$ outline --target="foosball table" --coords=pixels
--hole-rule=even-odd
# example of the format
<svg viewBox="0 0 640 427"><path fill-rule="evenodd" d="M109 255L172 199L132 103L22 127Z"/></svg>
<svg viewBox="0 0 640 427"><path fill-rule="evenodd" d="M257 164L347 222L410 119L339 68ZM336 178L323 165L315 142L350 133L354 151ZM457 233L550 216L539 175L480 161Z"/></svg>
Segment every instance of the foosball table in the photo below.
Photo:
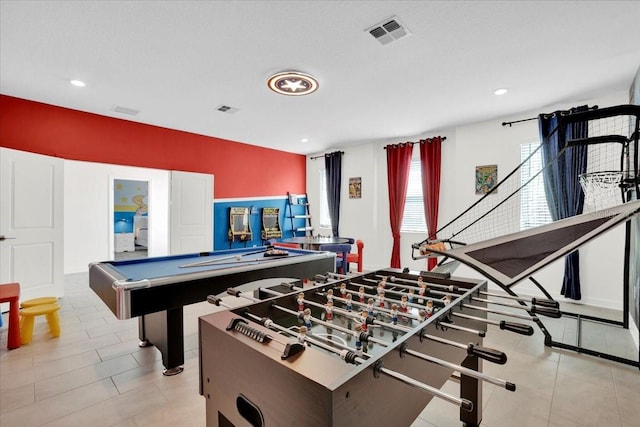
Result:
<svg viewBox="0 0 640 427"><path fill-rule="evenodd" d="M534 329L527 323L488 319L487 314L492 313L512 319L535 320L536 311L556 317L555 301L533 301L501 304L525 310L523 314L487 308L492 303L486 281L386 269L355 276L343 276L331 273L317 277L313 286L305 286L299 281L259 289L249 296L235 289L226 292L246 300L247 305L231 308L218 296L210 296L208 301L231 309L202 316L199 320L200 357L200 392L206 399L207 426L293 426L410 425L434 396L459 406L460 421L466 426L479 426L482 419L482 381L489 382L515 392L516 384L482 373L482 362L505 364L508 358L502 351L482 347L487 324L496 324L500 329L531 336ZM451 377L460 384L459 396L447 394L440 389Z"/></svg>

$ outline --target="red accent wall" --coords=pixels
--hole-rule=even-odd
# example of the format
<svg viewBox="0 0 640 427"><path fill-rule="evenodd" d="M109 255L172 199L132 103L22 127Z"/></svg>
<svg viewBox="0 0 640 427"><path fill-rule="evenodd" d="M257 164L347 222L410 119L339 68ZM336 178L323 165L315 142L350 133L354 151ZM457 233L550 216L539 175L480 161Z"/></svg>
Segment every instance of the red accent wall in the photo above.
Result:
<svg viewBox="0 0 640 427"><path fill-rule="evenodd" d="M286 195L287 191L302 193L306 191L306 156L254 146L247 144L92 114L8 96L0 95L0 146L67 159L170 170L214 174L215 198L253 197Z"/></svg>

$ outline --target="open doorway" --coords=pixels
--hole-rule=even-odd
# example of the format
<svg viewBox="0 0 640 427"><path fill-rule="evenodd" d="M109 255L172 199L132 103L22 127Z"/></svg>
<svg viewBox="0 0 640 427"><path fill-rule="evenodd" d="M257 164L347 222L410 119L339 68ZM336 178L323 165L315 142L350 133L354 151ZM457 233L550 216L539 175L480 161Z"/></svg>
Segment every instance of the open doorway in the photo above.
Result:
<svg viewBox="0 0 640 427"><path fill-rule="evenodd" d="M149 185L148 181L142 181L119 179L114 179L113 186L113 204L114 260L130 259L147 257L149 244L149 206L148 201Z"/></svg>

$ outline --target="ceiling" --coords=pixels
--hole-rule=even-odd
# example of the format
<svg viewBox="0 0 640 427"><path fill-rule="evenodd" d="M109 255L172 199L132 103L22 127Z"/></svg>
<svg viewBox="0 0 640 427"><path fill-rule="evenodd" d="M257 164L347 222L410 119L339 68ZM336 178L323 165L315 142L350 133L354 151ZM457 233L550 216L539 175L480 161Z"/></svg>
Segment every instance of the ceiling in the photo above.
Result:
<svg viewBox="0 0 640 427"><path fill-rule="evenodd" d="M0 93L64 107L301 154L314 154L337 147L396 138L398 142L458 125L516 115L520 112L547 112L551 107L628 89L640 63L640 2L636 1L162 1L1 1L0 6ZM319 81L319 90L308 96L280 96L266 88L269 75L283 70L295 70L314 75ZM411 35L382 46L367 30L393 16ZM139 111L136 116L112 110L117 106ZM71 87L70 79L84 80L86 88ZM495 89L504 87L510 91L501 97L493 94ZM238 111L223 113L216 109L223 104Z"/></svg>

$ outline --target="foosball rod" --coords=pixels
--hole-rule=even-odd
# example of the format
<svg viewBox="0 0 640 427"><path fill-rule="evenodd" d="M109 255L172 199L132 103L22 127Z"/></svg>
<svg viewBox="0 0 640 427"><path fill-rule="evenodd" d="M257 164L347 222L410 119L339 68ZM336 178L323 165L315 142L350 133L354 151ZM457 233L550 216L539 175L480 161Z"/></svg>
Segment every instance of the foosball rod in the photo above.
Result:
<svg viewBox="0 0 640 427"><path fill-rule="evenodd" d="M477 306L469 304L464 304L464 303L460 305L465 308L468 308L476 310L483 311L490 313L498 314L519 319L526 320L534 321L539 320L534 316L525 316L499 310L495 310Z"/></svg>
<svg viewBox="0 0 640 427"><path fill-rule="evenodd" d="M353 331L331 323L323 321L319 319L312 316L310 319L321 325L344 332L348 334L353 334ZM298 317L299 313L274 303L270 305L275 308ZM381 340L371 337L367 337L369 338L365 341L369 341L383 346L388 348L389 344Z"/></svg>
<svg viewBox="0 0 640 427"><path fill-rule="evenodd" d="M387 315L391 315L391 310L385 307L374 306L375 310L383 313ZM411 313L398 313L398 316L408 317L414 320L419 320L419 317ZM364 303L357 301L352 301L352 304L360 306L364 309L368 308L366 303ZM333 299L339 301L337 302L346 303L347 301L346 299L339 297L334 296ZM354 291L347 290L350 293L354 294ZM393 301L398 301L394 299ZM418 308L423 308L422 306Z"/></svg>
<svg viewBox="0 0 640 427"><path fill-rule="evenodd" d="M533 314L538 314L554 318L561 318L561 313L557 308L553 308L542 306L525 306L517 304L513 304L491 300L474 297L471 297L472 301L474 301L497 305L529 311Z"/></svg>
<svg viewBox="0 0 640 427"><path fill-rule="evenodd" d="M441 299L437 298L429 298L428 296L420 295L415 295L414 293L414 298L431 300L434 304L443 305L445 304ZM385 293L389 292L390 293L395 293L408 296L409 294L405 292L396 291L389 289L385 289ZM363 284L358 285L367 288L377 290L376 286L367 285ZM421 305L413 303L407 303L412 306L420 309L425 307ZM372 295L367 293L367 296L371 297L375 297L376 295L375 293ZM444 296L451 294L443 293L438 293ZM354 292L356 291L351 291Z"/></svg>
<svg viewBox="0 0 640 427"><path fill-rule="evenodd" d="M524 324L504 321L504 320L499 321L478 317L460 313L456 312L450 312L454 316L471 320L474 320L498 326L501 330L505 330L520 334L529 336L533 335L534 331L532 326Z"/></svg>
<svg viewBox="0 0 640 427"><path fill-rule="evenodd" d="M393 325L392 323L382 322L378 320L373 320L373 324L381 326L386 328L391 329L402 332L407 332L411 331L411 328L405 327L398 325ZM335 312L345 317L350 318L357 321L361 319L360 316L343 309L334 306L333 309ZM303 301L308 304L317 307L321 308L325 308L325 306L319 303L305 299ZM339 298L334 297L335 300Z"/></svg>
<svg viewBox="0 0 640 427"><path fill-rule="evenodd" d="M404 285L396 283L391 284L387 283L387 286L391 287L407 289L411 289L419 291L423 289L419 287L407 285ZM433 295L444 296L450 295L453 292L447 292L434 290L427 287L426 291ZM363 280L375 283L378 285L379 281L373 279L363 278ZM375 285L371 287L376 287ZM421 297L426 297L425 295Z"/></svg>
<svg viewBox="0 0 640 427"><path fill-rule="evenodd" d="M450 293L455 293L459 294L464 293L467 289L452 285L445 285L428 282L428 278L423 278L422 283L424 283L427 288L436 288L444 290ZM420 285L420 281L392 276L389 276L388 280L392 283L400 282L409 284ZM379 277L384 277L383 275Z"/></svg>
<svg viewBox="0 0 640 427"><path fill-rule="evenodd" d="M507 357L505 353L498 350L486 347L477 346L472 343L465 345L461 343L436 336L431 335L421 332L420 339L424 338L429 340L456 347L466 350L468 355L473 356L498 364L505 364L507 360Z"/></svg>
<svg viewBox="0 0 640 427"><path fill-rule="evenodd" d="M221 306L230 309L235 308L223 302L221 298L214 295L210 295L206 298L207 302L216 306Z"/></svg>
<svg viewBox="0 0 640 427"><path fill-rule="evenodd" d="M468 333L482 337L486 336L486 331L465 327L449 323L445 323L441 323L448 328ZM374 323L382 326L386 326L393 329L397 329L406 332L412 329L375 320ZM391 310L383 307L375 307L376 311L385 313L387 315L391 315ZM398 316L403 316L417 320L418 317L410 313L398 313ZM332 298L341 302L347 302L343 299L335 296ZM367 307L361 302L354 302L362 307ZM321 304L310 302L321 307L323 306ZM422 308L422 306L417 306L417 308ZM341 310L340 308L336 308L337 310ZM396 299L391 301L397 301ZM416 306L414 303L412 306Z"/></svg>
<svg viewBox="0 0 640 427"><path fill-rule="evenodd" d="M509 299L523 302L544 307L555 308L559 308L559 302L549 299L540 299L535 297L529 298L525 298L504 294L495 293L483 291L478 292L482 295Z"/></svg>
<svg viewBox="0 0 640 427"><path fill-rule="evenodd" d="M444 290L451 293L460 293L462 292L459 287L451 285L445 285L432 283L427 281L423 278L422 283L426 285L427 288L432 287ZM382 279L387 279L392 283L401 282L411 284L420 285L421 282L416 280L402 278L391 276L376 275L373 277L378 277Z"/></svg>
<svg viewBox="0 0 640 427"><path fill-rule="evenodd" d="M424 299L431 300L435 303L440 305L444 305L444 303L441 299L437 297L431 298L426 295L420 295L414 294L412 298L420 299ZM393 294L408 296L411 295L407 292L400 291L392 289L388 289L384 289L385 294ZM425 308L422 305L408 302L408 306L409 305L416 308ZM430 293L435 295L444 296L451 294L437 292L427 291ZM360 286L362 286L371 289L377 290L377 287L369 285L364 285L364 284ZM402 287L401 285L397 287Z"/></svg>
<svg viewBox="0 0 640 427"><path fill-rule="evenodd" d="M289 329L282 326L276 323L271 319L267 318L261 318L247 311L244 314L269 329L280 331L294 337L297 337L295 333ZM342 354L334 348L327 348L331 347L323 342L319 342L318 339L325 341L329 341L329 340L319 336L310 337L305 335L305 341L324 349L340 354L342 357ZM339 347L345 350L350 351L356 354L356 349L351 348L340 343L332 341L330 345ZM367 361L360 356L356 356L351 363L355 363L360 364ZM369 354L363 353L367 357L371 357Z"/></svg>
<svg viewBox="0 0 640 427"><path fill-rule="evenodd" d="M443 328L447 328L476 335L480 337L486 337L486 331L471 328L460 326L450 322L444 321L439 320L436 325Z"/></svg>
<svg viewBox="0 0 640 427"><path fill-rule="evenodd" d="M473 378L482 380L504 388L510 391L516 391L516 385L508 381L479 372L432 356L406 348L406 343L403 343L400 349L401 354L408 354L423 360L443 366Z"/></svg>
<svg viewBox="0 0 640 427"><path fill-rule="evenodd" d="M374 376L379 377L377 376L381 373L398 380L406 384L419 389L435 396L455 405L468 412L473 411L473 402L467 399L456 397L443 392L440 390L427 384L420 382L412 378L398 372L383 367L382 361L377 361L374 367Z"/></svg>
<svg viewBox="0 0 640 427"><path fill-rule="evenodd" d="M403 327L399 325L394 325L390 323L382 322L374 319L373 324L381 326L390 329L402 332L409 332L412 328ZM337 311L335 313L340 313L346 317L349 317L355 320L360 320L359 317L337 307L332 308ZM326 307L319 303L314 302L304 298L304 302L310 305L324 309ZM279 292L267 289L260 288L260 291L274 295L281 296L285 294ZM333 297L336 299L338 297ZM339 328L335 328L339 330Z"/></svg>

